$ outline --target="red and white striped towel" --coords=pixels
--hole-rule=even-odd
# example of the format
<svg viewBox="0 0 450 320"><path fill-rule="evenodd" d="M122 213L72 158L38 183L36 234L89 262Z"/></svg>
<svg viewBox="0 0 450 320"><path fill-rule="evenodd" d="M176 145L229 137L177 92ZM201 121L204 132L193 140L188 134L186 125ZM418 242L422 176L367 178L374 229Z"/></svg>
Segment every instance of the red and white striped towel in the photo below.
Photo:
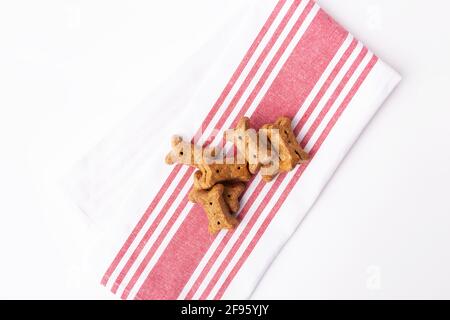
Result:
<svg viewBox="0 0 450 320"><path fill-rule="evenodd" d="M270 264L302 220L351 146L371 118L399 81L400 76L337 23L312 0L258 0L236 24L193 58L175 77L142 104L116 131L79 163L67 181L68 190L79 206L99 226L98 239L92 249L91 265L102 284L124 299L195 299L248 298ZM264 183L259 176L255 176L242 199L238 228L232 232L223 231L214 237L208 234L206 217L201 208L188 201L187 194L192 184L192 168L182 166L168 167L162 159L169 148L169 137L175 133L191 138L196 134L203 141L219 142L224 130L234 126L242 115L248 115L256 126L271 122L281 115L291 117L300 143L312 156L312 160L289 173L280 175L271 183Z"/></svg>

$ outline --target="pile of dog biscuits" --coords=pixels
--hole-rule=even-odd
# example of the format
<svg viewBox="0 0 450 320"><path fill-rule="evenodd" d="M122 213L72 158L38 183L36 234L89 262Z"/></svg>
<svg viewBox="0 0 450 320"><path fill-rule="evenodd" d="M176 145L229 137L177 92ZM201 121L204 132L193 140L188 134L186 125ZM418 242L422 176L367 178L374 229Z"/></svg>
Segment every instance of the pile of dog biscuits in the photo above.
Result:
<svg viewBox="0 0 450 320"><path fill-rule="evenodd" d="M263 125L258 131L251 128L249 118L244 117L238 123L235 129L230 130L225 133L225 140L231 142L236 146L237 156L230 159L217 159L218 151L214 148L204 148L185 141L179 136L174 136L171 142L172 148L165 160L167 164L182 164L192 166L198 170L193 174L194 185L189 194L189 200L203 207L209 222L208 229L210 233L214 234L223 229L234 229L239 223L235 215L240 209L239 199L246 189L246 184L255 174L260 173L264 181L269 182L275 178L279 173L293 170L297 164L306 163L309 159L309 155L302 149L297 140L292 129L291 120L286 117L280 117L272 124Z"/></svg>

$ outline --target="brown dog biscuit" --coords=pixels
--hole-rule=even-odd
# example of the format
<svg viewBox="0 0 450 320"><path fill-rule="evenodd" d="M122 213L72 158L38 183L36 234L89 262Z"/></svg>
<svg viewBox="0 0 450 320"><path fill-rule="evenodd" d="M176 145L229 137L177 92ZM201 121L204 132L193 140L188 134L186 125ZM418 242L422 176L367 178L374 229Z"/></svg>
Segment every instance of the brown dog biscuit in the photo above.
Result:
<svg viewBox="0 0 450 320"><path fill-rule="evenodd" d="M239 199L245 190L245 184L241 182L233 182L229 183L223 183L224 187L224 198L231 212L235 213L239 211L240 207ZM194 181L200 179L202 175L201 171L196 171L194 174ZM195 189L199 190L203 190L200 188L195 187Z"/></svg>
<svg viewBox="0 0 450 320"><path fill-rule="evenodd" d="M238 224L238 220L230 214L230 210L224 198L225 187L221 184L217 184L210 190L200 190L193 188L189 194L189 200L202 206L206 213L209 221L208 229L211 234L215 234L222 229L233 229Z"/></svg>
<svg viewBox="0 0 450 320"><path fill-rule="evenodd" d="M205 163L198 166L200 172L194 174L194 184L195 188L200 189L209 189L217 183L224 182L247 182L251 179L251 175L246 164L237 164L217 163L213 163L209 164Z"/></svg>
<svg viewBox="0 0 450 320"><path fill-rule="evenodd" d="M231 212L236 213L239 211L240 207L239 199L245 190L245 184L240 182L233 182L235 183L230 183L224 184L224 198Z"/></svg>
<svg viewBox="0 0 450 320"><path fill-rule="evenodd" d="M261 166L260 172L264 181L269 182L271 181L279 174L280 170L279 166L280 162L279 155L270 142L267 131L267 130L263 128L259 130L259 138L263 143L259 144L266 150L267 157L271 160Z"/></svg>
<svg viewBox="0 0 450 320"><path fill-rule="evenodd" d="M273 146L277 150L279 157L279 169L284 172L292 170L297 164L305 163L309 160L309 156L300 146L293 132L290 119L286 117L281 117L273 124L269 124L262 127L267 130L267 134Z"/></svg>
<svg viewBox="0 0 450 320"><path fill-rule="evenodd" d="M265 165L267 166L263 166L263 170L262 179L266 182L270 182L278 175L279 171L278 169L270 169L271 165Z"/></svg>
<svg viewBox="0 0 450 320"><path fill-rule="evenodd" d="M260 155L258 151L258 136L255 130L250 128L250 121L248 117L242 117L238 123L235 129L229 130L226 133L226 139L234 143L241 155L243 155L248 164L249 171L254 174L258 171L262 163Z"/></svg>
<svg viewBox="0 0 450 320"><path fill-rule="evenodd" d="M166 155L165 162L168 164L175 164L175 163L188 165L196 167L203 163L205 159L209 159L215 156L215 149L211 148L203 148L191 143L184 141L182 137L178 136L172 136L171 142L172 150Z"/></svg>

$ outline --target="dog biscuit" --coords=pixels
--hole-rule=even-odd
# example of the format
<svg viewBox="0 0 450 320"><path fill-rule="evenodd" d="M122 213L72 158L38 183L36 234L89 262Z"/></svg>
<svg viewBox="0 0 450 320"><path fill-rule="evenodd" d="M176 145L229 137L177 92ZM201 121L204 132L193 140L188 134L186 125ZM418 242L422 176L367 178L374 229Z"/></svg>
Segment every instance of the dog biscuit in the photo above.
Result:
<svg viewBox="0 0 450 320"><path fill-rule="evenodd" d="M165 159L166 163L171 165L176 163L181 164L197 167L207 159L212 159L215 155L215 149L211 148L203 148L191 143L184 141L182 137L177 135L172 137L171 142L172 149L167 155Z"/></svg>
<svg viewBox="0 0 450 320"><path fill-rule="evenodd" d="M286 117L281 117L273 124L268 124L263 126L263 129L267 130L268 137L279 156L279 170L283 172L290 171L298 164L306 163L309 159L309 155L300 146L293 132L290 119Z"/></svg>
<svg viewBox="0 0 450 320"><path fill-rule="evenodd" d="M236 227L238 223L238 220L230 214L230 210L224 198L225 187L221 184L217 184L209 190L200 190L193 188L189 194L189 200L202 206L207 215L208 221L208 229L211 234L214 234L223 229L232 229Z"/></svg>
<svg viewBox="0 0 450 320"><path fill-rule="evenodd" d="M222 182L247 182L251 179L251 175L246 164L237 164L215 163L207 164L205 163L198 166L200 173L194 174L194 185L196 189L208 189L212 188L216 184Z"/></svg>

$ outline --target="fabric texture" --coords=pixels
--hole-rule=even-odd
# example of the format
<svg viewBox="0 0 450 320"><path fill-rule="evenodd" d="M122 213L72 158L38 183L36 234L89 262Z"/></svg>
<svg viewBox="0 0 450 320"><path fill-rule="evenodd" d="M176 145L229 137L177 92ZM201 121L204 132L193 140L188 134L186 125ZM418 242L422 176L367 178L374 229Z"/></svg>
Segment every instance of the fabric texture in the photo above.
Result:
<svg viewBox="0 0 450 320"><path fill-rule="evenodd" d="M235 299L248 298L279 251L301 222L358 136L400 80L400 76L321 9L313 0L260 0L254 2L225 30L196 55L170 80L146 100L109 136L83 159L66 179L65 186L76 203L91 218L98 231L98 240L92 246L90 262L92 270L102 284L123 299ZM170 148L170 137L175 133L217 146L225 129L234 127L243 115L249 116L254 127L272 122L282 115L293 119L294 132L301 144L312 156L311 161L277 177L272 183L265 183L258 174L251 181L241 201L241 208L238 214L240 224L234 232L222 231L214 236L208 234L206 216L200 207L189 202L187 195L191 187L194 169L179 165L171 167L164 164L164 157Z"/></svg>

